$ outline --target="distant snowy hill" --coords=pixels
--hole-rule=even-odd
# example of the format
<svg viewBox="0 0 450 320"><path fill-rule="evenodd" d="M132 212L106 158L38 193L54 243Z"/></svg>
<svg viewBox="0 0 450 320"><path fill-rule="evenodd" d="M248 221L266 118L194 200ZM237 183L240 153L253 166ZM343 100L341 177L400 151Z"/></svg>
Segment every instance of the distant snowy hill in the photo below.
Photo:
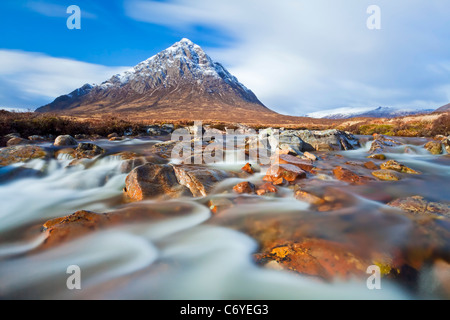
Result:
<svg viewBox="0 0 450 320"><path fill-rule="evenodd" d="M434 111L433 109L399 109L388 107L384 107L372 108L368 107L356 108L352 108L340 108L328 110L321 111L310 113L305 116L313 118L336 119L345 119L357 117L391 118L412 115L421 114L425 114L430 113Z"/></svg>

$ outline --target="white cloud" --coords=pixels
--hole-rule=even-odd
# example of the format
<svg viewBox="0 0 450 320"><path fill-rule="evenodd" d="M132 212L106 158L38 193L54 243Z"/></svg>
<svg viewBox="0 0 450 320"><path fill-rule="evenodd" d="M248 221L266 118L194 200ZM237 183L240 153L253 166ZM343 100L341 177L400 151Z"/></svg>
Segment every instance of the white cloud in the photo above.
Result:
<svg viewBox="0 0 450 320"><path fill-rule="evenodd" d="M180 31L196 26L204 26L215 29L234 39L233 43L223 42L225 48L205 48L212 58L223 63L268 106L280 112L300 115L318 110L339 107L391 106L406 107L436 107L448 102L448 87L450 80L448 69L448 57L450 53L450 23L447 16L450 9L450 3L439 0L422 1L418 0L377 0L376 4L381 7L382 30L368 30L366 23L368 6L375 3L371 0L346 0L340 1L318 0L311 1L273 0L233 0L221 1L199 0L172 0L168 2L136 0L129 0L125 6L127 15L136 20L172 27Z"/></svg>
<svg viewBox="0 0 450 320"><path fill-rule="evenodd" d="M40 53L27 52L14 50L0 50L0 96L2 96L2 105L14 107L29 108L34 109L52 101L58 96L69 93L87 83L100 83L114 75L130 68L128 67L110 67L82 62L69 59L51 57Z"/></svg>
<svg viewBox="0 0 450 320"><path fill-rule="evenodd" d="M66 18L70 15L66 12L69 5L65 6L57 4L42 2L31 1L26 4L27 8L42 15L49 17L62 17ZM94 19L98 17L96 15L81 8L81 12L82 18Z"/></svg>

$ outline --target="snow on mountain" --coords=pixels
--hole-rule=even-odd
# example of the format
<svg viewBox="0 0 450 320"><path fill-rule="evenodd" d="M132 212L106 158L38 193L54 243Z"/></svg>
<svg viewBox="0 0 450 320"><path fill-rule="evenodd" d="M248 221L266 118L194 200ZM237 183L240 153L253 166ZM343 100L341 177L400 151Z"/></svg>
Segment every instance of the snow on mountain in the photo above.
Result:
<svg viewBox="0 0 450 320"><path fill-rule="evenodd" d="M71 93L57 98L51 103L36 110L40 112L71 110L79 114L106 112L144 112L149 109L163 109L168 112L172 109L172 113L186 112L191 108L198 112L207 110L211 112L235 107L244 110L249 110L274 113L260 102L254 93L242 84L219 63L214 61L204 52L202 48L188 39L184 38L177 43L144 61L132 68L114 76L98 85L87 84Z"/></svg>
<svg viewBox="0 0 450 320"><path fill-rule="evenodd" d="M424 114L429 113L435 111L432 109L400 109L389 107L382 107L372 108L368 107L354 108L350 107L346 108L340 108L328 110L319 111L307 114L307 117L315 118L336 119L345 119L357 117L364 117L387 118L391 118L419 114Z"/></svg>

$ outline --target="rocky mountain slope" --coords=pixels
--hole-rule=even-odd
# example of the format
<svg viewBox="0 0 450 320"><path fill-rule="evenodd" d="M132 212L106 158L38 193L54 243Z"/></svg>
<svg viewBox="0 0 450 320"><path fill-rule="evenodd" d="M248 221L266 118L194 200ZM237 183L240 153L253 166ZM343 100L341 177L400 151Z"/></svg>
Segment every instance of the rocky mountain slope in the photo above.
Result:
<svg viewBox="0 0 450 320"><path fill-rule="evenodd" d="M206 116L210 119L236 118L256 117L262 114L276 114L261 103L253 92L244 86L219 63L215 62L197 45L187 39L183 39L169 48L140 63L132 69L116 75L99 85L87 84L69 94L61 96L51 103L35 110L39 112L57 112L75 115L86 115L104 113L138 114L144 116L155 115L169 119L194 118L200 120Z"/></svg>

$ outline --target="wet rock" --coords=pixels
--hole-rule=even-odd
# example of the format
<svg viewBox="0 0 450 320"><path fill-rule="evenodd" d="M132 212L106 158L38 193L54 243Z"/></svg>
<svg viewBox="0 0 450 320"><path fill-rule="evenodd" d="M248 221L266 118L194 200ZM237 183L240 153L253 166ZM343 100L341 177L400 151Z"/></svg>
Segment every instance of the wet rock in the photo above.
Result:
<svg viewBox="0 0 450 320"><path fill-rule="evenodd" d="M90 159L105 153L104 149L94 144L90 143L79 143L76 149L75 150L77 159L78 158L86 158Z"/></svg>
<svg viewBox="0 0 450 320"><path fill-rule="evenodd" d="M340 130L332 129L333 130L315 131L305 130L301 130L297 131L296 135L304 142L303 151L329 151L348 150L352 150L360 147L359 141L356 137L349 133Z"/></svg>
<svg viewBox="0 0 450 320"><path fill-rule="evenodd" d="M38 146L28 145L20 145L18 146L14 146L0 149L0 166L7 166L11 164L21 162L25 162L34 159L43 159L48 156L47 152L42 148Z"/></svg>
<svg viewBox="0 0 450 320"><path fill-rule="evenodd" d="M4 138L8 140L14 138L19 138L22 136L18 133L11 133L4 136Z"/></svg>
<svg viewBox="0 0 450 320"><path fill-rule="evenodd" d="M302 154L301 150L303 149L303 141L297 136L290 131L284 131L286 132L282 132L279 136L279 149L283 151L285 151L285 153L290 153L298 155Z"/></svg>
<svg viewBox="0 0 450 320"><path fill-rule="evenodd" d="M313 193L302 190L299 190L295 191L295 197L297 200L304 201L313 205L318 206L325 204L326 201L322 198L318 196L313 194Z"/></svg>
<svg viewBox="0 0 450 320"><path fill-rule="evenodd" d="M106 137L109 139L113 138L117 138L120 136L115 132L110 134Z"/></svg>
<svg viewBox="0 0 450 320"><path fill-rule="evenodd" d="M288 182L293 183L298 180L306 178L306 172L298 167L294 165L290 164L273 164L269 169L264 177L264 181L272 182L277 185L282 184L283 179Z"/></svg>
<svg viewBox="0 0 450 320"><path fill-rule="evenodd" d="M242 182L233 187L234 192L238 193L239 194L254 194L255 192L255 185L247 181L243 181L245 182Z"/></svg>
<svg viewBox="0 0 450 320"><path fill-rule="evenodd" d="M278 189L271 183L269 182L262 185L257 189L256 193L260 196L267 194L272 193L274 194L278 192Z"/></svg>
<svg viewBox="0 0 450 320"><path fill-rule="evenodd" d="M306 150L303 154L304 157L312 161L316 161L317 159L317 157L313 154L307 151Z"/></svg>
<svg viewBox="0 0 450 320"><path fill-rule="evenodd" d="M402 143L395 139L390 137L379 134L378 134L374 136L374 140L369 151L369 153L382 153L389 152L391 148L397 146L402 145Z"/></svg>
<svg viewBox="0 0 450 320"><path fill-rule="evenodd" d="M301 169L305 171L310 172L312 171L314 167L311 161L309 160L300 159L300 158L291 155L285 154L280 154L276 159L276 163L283 164L290 164L296 166Z"/></svg>
<svg viewBox="0 0 450 320"><path fill-rule="evenodd" d="M168 141L164 142L158 143L152 146L152 152L157 154L164 158L171 158L171 155L173 148L180 142L176 141Z"/></svg>
<svg viewBox="0 0 450 320"><path fill-rule="evenodd" d="M362 165L366 168L372 170L378 170L379 168L376 164L371 161L367 162L366 162Z"/></svg>
<svg viewBox="0 0 450 320"><path fill-rule="evenodd" d="M78 134L73 137L77 140L85 140L89 139L89 135L85 134Z"/></svg>
<svg viewBox="0 0 450 320"><path fill-rule="evenodd" d="M411 174L420 174L420 172L414 170L394 160L390 160L380 165L381 169L386 170L393 170L399 172Z"/></svg>
<svg viewBox="0 0 450 320"><path fill-rule="evenodd" d="M372 175L381 180L386 181L397 181L401 180L401 176L395 171L382 169L383 170L377 170L372 172Z"/></svg>
<svg viewBox="0 0 450 320"><path fill-rule="evenodd" d="M134 169L138 167L147 163L158 164L167 164L168 160L160 157L156 155L146 156L147 157L141 156L131 156L130 154L126 153L121 153L117 155L120 155L123 161L120 168L121 172L125 173L129 173L130 172Z"/></svg>
<svg viewBox="0 0 450 320"><path fill-rule="evenodd" d="M241 170L250 174L253 174L254 172L252 167L250 163L247 163L243 168L242 166Z"/></svg>
<svg viewBox="0 0 450 320"><path fill-rule="evenodd" d="M443 146L448 154L449 152L450 154L450 139L446 138L447 139L444 139L441 141Z"/></svg>
<svg viewBox="0 0 450 320"><path fill-rule="evenodd" d="M278 263L285 269L294 271L305 275L317 277L325 280L342 279L349 279L355 276L364 277L367 266L371 265L370 261L359 256L353 246L320 239L306 239L300 242L289 242L278 244L272 247L265 248L263 253L255 256L258 263L265 264L275 260Z"/></svg>
<svg viewBox="0 0 450 320"><path fill-rule="evenodd" d="M366 183L372 180L371 178L363 176L361 176L348 169L338 166L333 171L333 173L337 179L346 182L353 184L361 185Z"/></svg>
<svg viewBox="0 0 450 320"><path fill-rule="evenodd" d="M443 146L441 142L439 141L429 141L431 142L426 143L424 147L427 150L432 154L434 155L438 155L443 153Z"/></svg>
<svg viewBox="0 0 450 320"><path fill-rule="evenodd" d="M172 165L179 183L189 189L194 197L199 197L206 196L212 191L214 187L217 183L222 181L227 178L235 176L233 173L228 172L224 170L212 169L207 167L194 165Z"/></svg>
<svg viewBox="0 0 450 320"><path fill-rule="evenodd" d="M188 188L179 184L173 167L169 165L162 165L147 163L132 170L126 179L126 186L124 190L128 198L132 201L140 201L155 198L178 198L184 196L190 196L192 195Z"/></svg>
<svg viewBox="0 0 450 320"><path fill-rule="evenodd" d="M15 137L10 139L9 139L6 144L8 148L9 147L20 145L28 145L32 143L29 140L21 138Z"/></svg>
<svg viewBox="0 0 450 320"><path fill-rule="evenodd" d="M386 158L387 157L383 154L379 153L380 154L373 154L368 156L367 158L381 160L385 160Z"/></svg>
<svg viewBox="0 0 450 320"><path fill-rule="evenodd" d="M56 146L74 146L78 145L78 143L72 136L68 135L61 135L56 138L54 144Z"/></svg>
<svg viewBox="0 0 450 320"><path fill-rule="evenodd" d="M413 197L400 198L388 203L389 206L396 207L408 212L416 214L421 214L444 215L450 217L450 203L442 203L429 201L421 196L411 196Z"/></svg>
<svg viewBox="0 0 450 320"><path fill-rule="evenodd" d="M46 140L45 137L37 135L31 135L33 136L29 136L28 139L28 140L33 141L44 141Z"/></svg>
<svg viewBox="0 0 450 320"><path fill-rule="evenodd" d="M44 243L39 249L48 249L90 234L99 231L118 226L122 226L126 224L133 224L150 221L159 221L174 217L183 216L197 208L187 203L175 203L157 204L159 203L143 204L137 203L128 205L116 211L105 213L96 213L88 211L78 211L68 216L53 219L46 222L43 226L43 231L47 237Z"/></svg>

